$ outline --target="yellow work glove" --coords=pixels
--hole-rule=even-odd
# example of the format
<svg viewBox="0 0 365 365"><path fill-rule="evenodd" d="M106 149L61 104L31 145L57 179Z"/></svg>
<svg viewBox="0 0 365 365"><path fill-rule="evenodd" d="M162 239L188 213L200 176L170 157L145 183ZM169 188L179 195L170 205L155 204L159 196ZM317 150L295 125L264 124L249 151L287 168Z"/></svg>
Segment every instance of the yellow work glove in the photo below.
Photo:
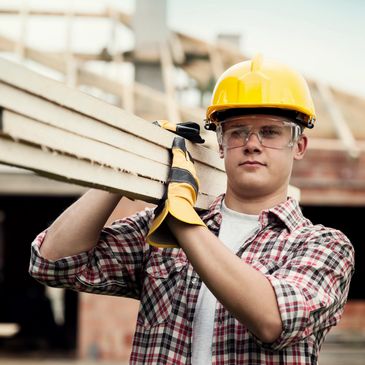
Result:
<svg viewBox="0 0 365 365"><path fill-rule="evenodd" d="M155 217L147 236L147 242L151 245L164 248L175 247L179 247L176 239L168 227L165 220L169 214L180 221L188 224L206 226L194 209L197 198L199 187L199 183L192 158L186 148L184 138L179 137L175 137L173 141L172 150L172 163L167 183L167 188L164 196L158 205L155 210Z"/></svg>
<svg viewBox="0 0 365 365"><path fill-rule="evenodd" d="M170 122L166 120L158 120L152 123L176 134L189 140L195 143L204 143L205 141L200 135L200 128L199 124L191 121L178 123L176 124Z"/></svg>

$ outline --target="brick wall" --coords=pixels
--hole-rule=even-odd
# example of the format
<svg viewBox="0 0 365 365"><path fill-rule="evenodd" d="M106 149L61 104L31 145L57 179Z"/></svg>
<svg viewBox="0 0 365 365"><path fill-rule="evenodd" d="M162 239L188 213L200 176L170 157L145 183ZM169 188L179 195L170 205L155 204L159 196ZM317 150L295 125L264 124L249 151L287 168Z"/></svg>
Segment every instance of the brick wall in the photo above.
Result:
<svg viewBox="0 0 365 365"><path fill-rule="evenodd" d="M125 298L81 293L79 303L78 349L78 353L80 358L102 359L127 361L129 359L139 305L139 301ZM123 198L107 221L106 225L110 224L115 220L132 214L143 209L150 204L140 201L132 201L126 198Z"/></svg>
<svg viewBox="0 0 365 365"><path fill-rule="evenodd" d="M116 360L126 361L129 359L139 304L137 300L115 297L82 293L80 296L79 307L79 316L78 353L80 358L85 359Z"/></svg>
<svg viewBox="0 0 365 365"><path fill-rule="evenodd" d="M339 324L335 329L338 331L347 331L362 332L365 336L365 300L351 300L346 304L344 312L341 320Z"/></svg>
<svg viewBox="0 0 365 365"><path fill-rule="evenodd" d="M79 344L78 345L80 358L128 361L130 353L139 303L138 301L122 298L86 294L82 293L80 296ZM338 326L332 328L327 340L357 341L365 336L365 301L349 301L346 306L343 316Z"/></svg>

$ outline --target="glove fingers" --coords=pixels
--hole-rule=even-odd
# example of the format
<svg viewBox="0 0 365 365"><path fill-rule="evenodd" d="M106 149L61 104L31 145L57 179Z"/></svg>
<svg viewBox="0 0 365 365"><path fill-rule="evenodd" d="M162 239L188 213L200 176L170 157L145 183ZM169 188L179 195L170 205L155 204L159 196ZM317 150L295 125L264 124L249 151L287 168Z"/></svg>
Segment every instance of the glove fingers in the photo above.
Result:
<svg viewBox="0 0 365 365"><path fill-rule="evenodd" d="M200 127L197 123L191 122L187 122L185 123L179 123L176 127L176 133L181 136L195 143L203 143L206 141L200 137Z"/></svg>
<svg viewBox="0 0 365 365"><path fill-rule="evenodd" d="M185 142L185 139L182 137L175 137L172 144L172 149L180 149L185 154L187 150Z"/></svg>
<svg viewBox="0 0 365 365"><path fill-rule="evenodd" d="M172 132L176 133L177 130L177 126L173 123L168 122L170 121L164 120L157 120L153 122L153 124L163 128Z"/></svg>
<svg viewBox="0 0 365 365"><path fill-rule="evenodd" d="M200 135L200 127L198 123L192 122L184 122L176 124L171 123L167 120L157 120L152 123L164 129L174 133L187 139L195 143L204 143L205 141Z"/></svg>
<svg viewBox="0 0 365 365"><path fill-rule="evenodd" d="M199 133L200 131L200 125L198 123L189 121L188 122L184 122L178 123L178 126L189 127L187 128L193 129L197 132Z"/></svg>

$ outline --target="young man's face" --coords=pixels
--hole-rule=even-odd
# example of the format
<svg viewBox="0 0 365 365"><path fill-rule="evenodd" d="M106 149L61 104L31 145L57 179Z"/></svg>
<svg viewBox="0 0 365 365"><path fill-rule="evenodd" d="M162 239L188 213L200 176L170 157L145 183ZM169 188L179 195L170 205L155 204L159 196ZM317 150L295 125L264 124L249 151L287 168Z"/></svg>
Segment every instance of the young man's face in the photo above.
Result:
<svg viewBox="0 0 365 365"><path fill-rule="evenodd" d="M258 198L278 194L285 196L292 169L293 161L301 159L305 152L307 144L307 137L300 134L300 128L285 118L268 115L250 115L231 118L221 124L220 154L225 160L225 166L228 179L227 194L232 194L246 198Z"/></svg>

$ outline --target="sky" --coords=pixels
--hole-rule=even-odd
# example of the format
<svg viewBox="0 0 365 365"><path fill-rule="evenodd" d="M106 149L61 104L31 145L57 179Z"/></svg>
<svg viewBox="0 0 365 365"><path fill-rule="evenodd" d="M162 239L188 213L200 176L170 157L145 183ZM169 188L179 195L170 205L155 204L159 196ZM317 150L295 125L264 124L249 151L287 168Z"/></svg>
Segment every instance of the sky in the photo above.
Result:
<svg viewBox="0 0 365 365"><path fill-rule="evenodd" d="M169 0L169 22L173 28L197 35L208 40L214 40L217 33L236 33L241 35L241 50L250 57L260 52L266 57L275 59L290 65L302 72L306 76L311 77L365 97L365 1L361 0L244 0L213 0L205 1L183 0Z"/></svg>
<svg viewBox="0 0 365 365"><path fill-rule="evenodd" d="M264 56L290 65L308 77L317 79L348 92L365 97L365 0L357 0L223 0L167 0L168 8L168 23L171 28L213 42L219 33L228 33L239 34L241 38L240 50L249 57L261 52ZM64 19L41 20L34 18L28 25L28 40L45 48L52 49L58 44L63 45L66 33ZM72 34L79 34L73 38L73 46L79 49L97 49L103 46L110 35L110 27L98 20L84 20L75 24ZM62 7L66 3L93 8L101 7L108 1L94 0L51 0L26 0L37 6ZM19 34L19 24L9 17L0 17L0 33L15 37ZM133 12L136 0L107 0L128 12ZM131 41L131 34L118 33L117 37L127 48ZM0 0L0 5L22 3L18 0Z"/></svg>

